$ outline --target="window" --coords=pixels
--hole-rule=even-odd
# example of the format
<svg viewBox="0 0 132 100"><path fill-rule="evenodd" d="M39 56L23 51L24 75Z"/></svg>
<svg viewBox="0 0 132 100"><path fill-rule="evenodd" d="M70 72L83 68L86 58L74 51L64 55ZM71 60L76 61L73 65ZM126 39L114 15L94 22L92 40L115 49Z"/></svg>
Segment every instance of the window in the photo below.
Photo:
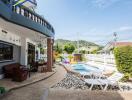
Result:
<svg viewBox="0 0 132 100"><path fill-rule="evenodd" d="M0 43L0 61L8 60L12 60L13 58L13 46L11 45L6 44L2 43Z"/></svg>

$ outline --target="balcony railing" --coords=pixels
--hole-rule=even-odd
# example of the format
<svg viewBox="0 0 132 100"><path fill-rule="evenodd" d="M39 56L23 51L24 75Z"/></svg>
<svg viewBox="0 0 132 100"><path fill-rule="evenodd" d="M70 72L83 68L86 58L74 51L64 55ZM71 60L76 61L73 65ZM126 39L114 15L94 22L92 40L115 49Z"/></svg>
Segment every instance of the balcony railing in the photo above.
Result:
<svg viewBox="0 0 132 100"><path fill-rule="evenodd" d="M12 11L25 17L33 21L42 25L43 26L47 27L47 29L48 29L54 33L54 29L53 28L45 19L34 12L27 8L20 6L13 6L12 9Z"/></svg>

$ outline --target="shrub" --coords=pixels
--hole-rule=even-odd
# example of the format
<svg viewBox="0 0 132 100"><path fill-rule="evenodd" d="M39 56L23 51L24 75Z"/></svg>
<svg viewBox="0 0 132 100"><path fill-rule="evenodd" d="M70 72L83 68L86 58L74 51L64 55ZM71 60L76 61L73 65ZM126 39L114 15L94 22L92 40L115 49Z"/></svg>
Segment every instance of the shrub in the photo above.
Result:
<svg viewBox="0 0 132 100"><path fill-rule="evenodd" d="M6 92L5 88L4 87L0 87L0 94L2 94Z"/></svg>
<svg viewBox="0 0 132 100"><path fill-rule="evenodd" d="M127 74L125 73L130 74L126 76L132 75L132 47L128 46L123 46L125 47L118 47L114 49L114 53L117 67L118 70L123 73L125 74Z"/></svg>
<svg viewBox="0 0 132 100"><path fill-rule="evenodd" d="M81 56L80 60L82 61L86 61L86 58L84 54L81 54Z"/></svg>
<svg viewBox="0 0 132 100"><path fill-rule="evenodd" d="M126 73L122 79L120 79L124 82L128 81L130 76L130 74Z"/></svg>

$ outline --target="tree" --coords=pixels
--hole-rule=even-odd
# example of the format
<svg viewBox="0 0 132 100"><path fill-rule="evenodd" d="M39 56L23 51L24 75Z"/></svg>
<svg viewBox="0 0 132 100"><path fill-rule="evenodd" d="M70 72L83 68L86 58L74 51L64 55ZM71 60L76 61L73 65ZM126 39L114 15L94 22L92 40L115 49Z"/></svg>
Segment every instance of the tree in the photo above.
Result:
<svg viewBox="0 0 132 100"><path fill-rule="evenodd" d="M74 52L75 48L75 46L69 43L70 44L66 44L64 47L64 52L65 50L68 54L72 54Z"/></svg>
<svg viewBox="0 0 132 100"><path fill-rule="evenodd" d="M78 53L85 54L86 54L86 50L80 50L80 52Z"/></svg>
<svg viewBox="0 0 132 100"><path fill-rule="evenodd" d="M62 53L63 50L61 46L57 43L54 47L55 52Z"/></svg>

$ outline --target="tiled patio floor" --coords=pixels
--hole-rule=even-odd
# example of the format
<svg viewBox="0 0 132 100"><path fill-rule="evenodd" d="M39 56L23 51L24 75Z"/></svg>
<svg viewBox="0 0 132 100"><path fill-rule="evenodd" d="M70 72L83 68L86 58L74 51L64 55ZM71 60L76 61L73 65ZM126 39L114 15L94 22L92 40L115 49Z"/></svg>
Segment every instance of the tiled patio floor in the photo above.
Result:
<svg viewBox="0 0 132 100"><path fill-rule="evenodd" d="M30 77L26 78L28 79L22 82L15 82L10 79L5 79L7 78L0 80L0 86L5 87L7 91L18 88L31 84L45 79L51 76L56 73L56 69L55 68L53 72L39 73L41 72L32 72Z"/></svg>
<svg viewBox="0 0 132 100"><path fill-rule="evenodd" d="M61 81L65 76L66 75L66 71L65 70L62 66L56 65L56 73L50 77L44 80L38 82L34 84L28 85L24 87L14 90L10 91L7 95L1 98L0 99L1 100L41 100L42 96L44 93L45 88L49 88Z"/></svg>

